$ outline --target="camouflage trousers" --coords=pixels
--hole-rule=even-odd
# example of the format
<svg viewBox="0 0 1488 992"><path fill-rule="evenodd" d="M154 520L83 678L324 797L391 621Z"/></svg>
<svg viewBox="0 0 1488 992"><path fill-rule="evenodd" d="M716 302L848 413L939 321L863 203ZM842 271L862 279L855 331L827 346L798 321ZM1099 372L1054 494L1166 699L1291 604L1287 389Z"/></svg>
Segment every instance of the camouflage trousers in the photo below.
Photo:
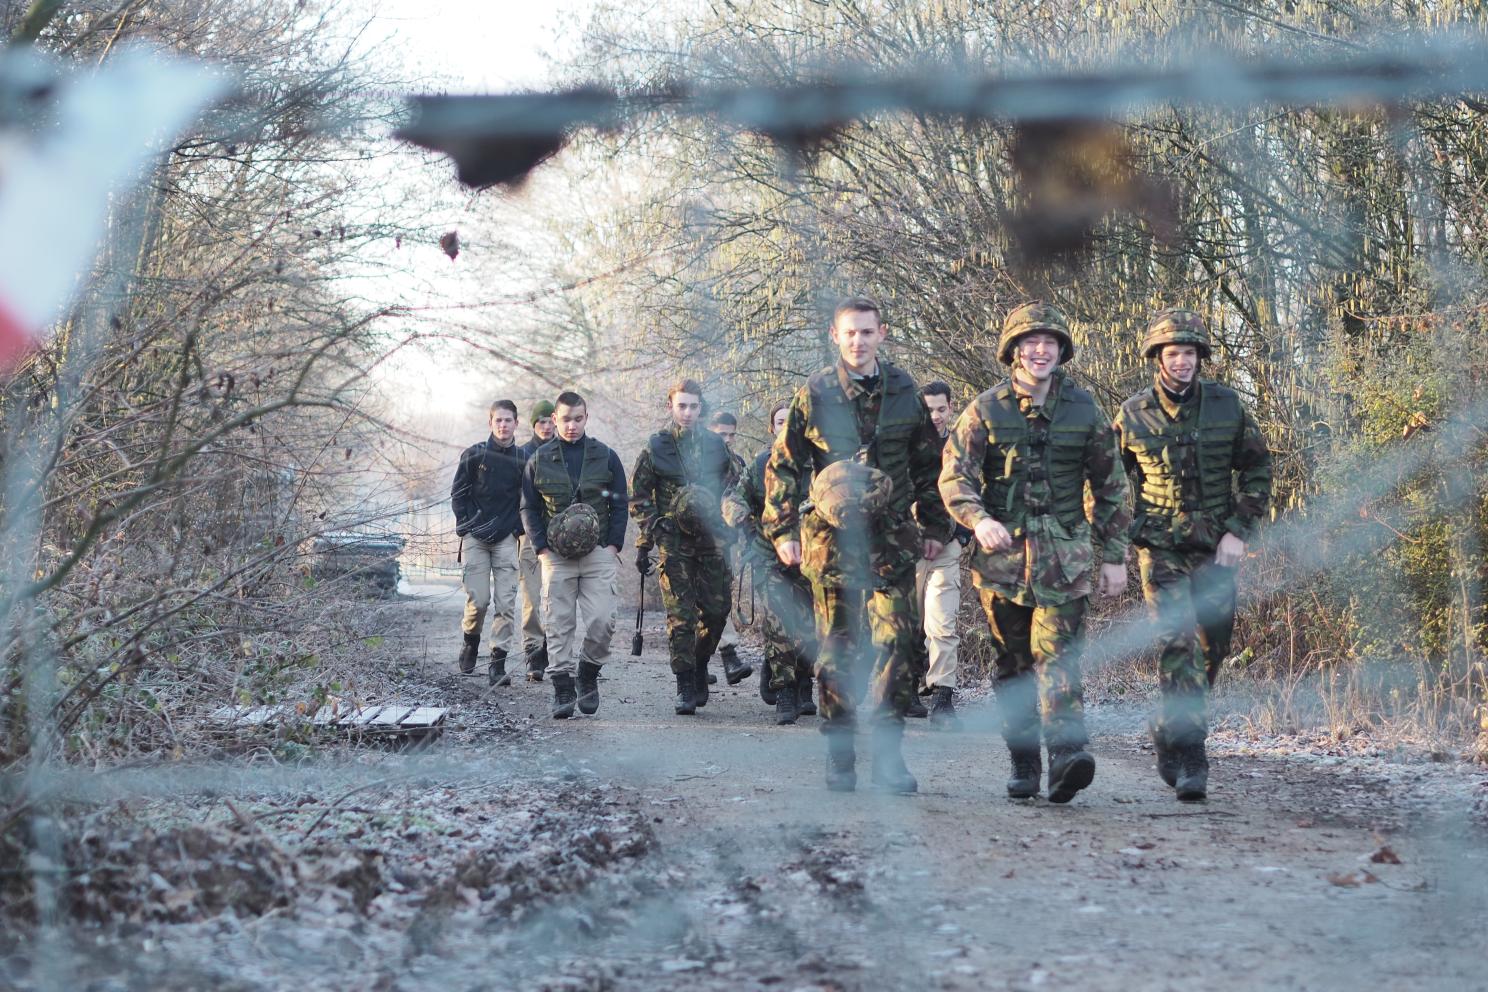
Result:
<svg viewBox="0 0 1488 992"><path fill-rule="evenodd" d="M753 567L756 589L763 594L766 608L761 618L766 663L769 667L770 685L779 690L795 684L798 679L812 674L818 650L818 643L814 623L811 585L795 567L787 570L777 566L758 567Z"/></svg>
<svg viewBox="0 0 1488 992"><path fill-rule="evenodd" d="M663 545L659 562L659 580L665 609L671 670L675 673L691 670L703 659L710 657L718 644L730 611L731 574L724 556L716 552L671 552Z"/></svg>
<svg viewBox="0 0 1488 992"><path fill-rule="evenodd" d="M1084 747L1088 742L1084 721L1080 661L1087 596L1056 606L1039 607L1019 605L991 588L979 587L979 594L989 625L996 661L994 685L1004 738L1011 746L1038 748L1041 730L1046 745ZM1043 712L1041 728L1040 701Z"/></svg>
<svg viewBox="0 0 1488 992"><path fill-rule="evenodd" d="M1237 568L1216 565L1213 550L1178 550L1139 548L1139 564L1143 593L1156 630L1156 640L1160 652L1159 671L1163 704L1157 726L1169 741L1202 738L1207 734L1206 696L1230 650L1235 619Z"/></svg>
<svg viewBox="0 0 1488 992"><path fill-rule="evenodd" d="M911 667L918 624L914 595L913 572L900 583L873 589L842 588L811 583L817 636L820 644L816 667L819 684L820 713L827 725L851 722L861 690L866 686L876 719L901 723L915 693Z"/></svg>

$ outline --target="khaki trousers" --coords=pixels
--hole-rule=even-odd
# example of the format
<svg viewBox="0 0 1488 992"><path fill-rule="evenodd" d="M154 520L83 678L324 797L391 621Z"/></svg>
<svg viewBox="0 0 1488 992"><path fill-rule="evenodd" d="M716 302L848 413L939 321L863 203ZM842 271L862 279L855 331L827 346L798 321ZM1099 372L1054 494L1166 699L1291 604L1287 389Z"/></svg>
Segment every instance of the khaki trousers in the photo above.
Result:
<svg viewBox="0 0 1488 992"><path fill-rule="evenodd" d="M463 546L464 563L462 575L462 586L466 596L462 627L464 634L479 633L488 609L491 615L490 644L495 649L508 650L513 633L517 577L517 539L512 535L490 544L467 536ZM494 599L494 609L489 608Z"/></svg>
<svg viewBox="0 0 1488 992"><path fill-rule="evenodd" d="M548 637L550 674L574 674L577 660L600 666L609 658L611 642L616 626L616 577L618 556L608 548L600 545L581 559L564 559L551 550L540 556L542 576L542 626Z"/></svg>
<svg viewBox="0 0 1488 992"><path fill-rule="evenodd" d="M525 535L518 538L519 583L521 594L521 631L523 652L529 657L541 647L544 638L541 616L542 586L542 575L538 557L530 541Z"/></svg>
<svg viewBox="0 0 1488 992"><path fill-rule="evenodd" d="M955 689L956 683L959 640L956 624L960 603L962 576L960 562L963 545L952 538L934 560L919 559L916 568L916 591L922 617L929 663L925 678L927 687L944 686Z"/></svg>

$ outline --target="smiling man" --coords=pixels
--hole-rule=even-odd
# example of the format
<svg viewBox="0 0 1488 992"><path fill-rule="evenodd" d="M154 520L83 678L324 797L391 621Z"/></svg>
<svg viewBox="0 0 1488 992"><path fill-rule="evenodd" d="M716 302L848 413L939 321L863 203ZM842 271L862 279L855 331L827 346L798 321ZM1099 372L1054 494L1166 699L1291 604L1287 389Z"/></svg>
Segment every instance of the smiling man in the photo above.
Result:
<svg viewBox="0 0 1488 992"><path fill-rule="evenodd" d="M1123 403L1115 423L1122 457L1136 497L1132 541L1137 547L1144 597L1155 622L1160 652L1162 711L1150 726L1161 776L1183 802L1207 797L1206 695L1230 649L1236 604L1236 575L1249 539L1271 503L1271 454L1258 426L1235 390L1197 376L1202 362L1211 356L1210 334L1202 318L1192 310L1167 309L1154 316L1148 325L1142 351L1155 367L1155 382Z"/></svg>
<svg viewBox="0 0 1488 992"><path fill-rule="evenodd" d="M1061 368L1076 354L1065 316L1049 303L1033 302L1014 308L1003 321L997 357L1012 369L1010 378L979 395L960 416L945 448L940 490L955 521L972 530L977 545L973 559L974 576L994 647L996 700L1012 766L1006 794L1021 800L1038 795L1042 770L1040 738L1047 746L1049 801L1064 804L1094 780L1095 759L1088 753L1080 670L1080 654L1093 565L1092 537L1102 546L1101 593L1112 597L1126 589L1127 516L1124 479L1110 424L1089 393L1075 385ZM1087 521L1084 497L1088 481L1094 507Z"/></svg>
<svg viewBox="0 0 1488 992"><path fill-rule="evenodd" d="M866 680L873 694L872 779L875 786L900 794L917 791L917 782L904 763L901 749L905 714L915 693L911 669L917 613L913 602L915 565L920 558L935 558L950 535L950 522L936 488L939 442L913 377L880 357L879 350L889 333L877 302L857 296L837 304L829 330L839 360L812 375L794 397L767 461L763 526L783 567L798 566L811 585L817 634L821 645L816 667L822 730L828 739L827 787L844 792L856 788L854 737L857 690ZM800 496L807 473L816 473L809 504Z"/></svg>

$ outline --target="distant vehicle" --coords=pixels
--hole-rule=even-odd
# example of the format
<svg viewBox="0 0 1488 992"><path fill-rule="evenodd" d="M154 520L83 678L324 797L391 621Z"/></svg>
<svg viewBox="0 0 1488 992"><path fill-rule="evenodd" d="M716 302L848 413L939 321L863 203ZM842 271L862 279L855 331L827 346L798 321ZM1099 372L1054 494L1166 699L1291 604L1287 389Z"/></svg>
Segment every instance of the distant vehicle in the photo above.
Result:
<svg viewBox="0 0 1488 992"><path fill-rule="evenodd" d="M339 581L363 586L370 595L389 599L396 594L401 573L400 556L406 544L405 538L397 534L379 534L348 532L329 532L315 538L312 547L315 557L311 573L318 579Z"/></svg>

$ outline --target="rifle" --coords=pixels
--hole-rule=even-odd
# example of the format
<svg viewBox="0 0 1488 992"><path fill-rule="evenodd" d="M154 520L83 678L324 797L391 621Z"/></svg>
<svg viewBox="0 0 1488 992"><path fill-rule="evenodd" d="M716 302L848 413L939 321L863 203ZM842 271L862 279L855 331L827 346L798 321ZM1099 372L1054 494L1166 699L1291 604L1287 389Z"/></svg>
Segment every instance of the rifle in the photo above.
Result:
<svg viewBox="0 0 1488 992"><path fill-rule="evenodd" d="M638 656L642 654L643 646L642 626L644 609L644 596L647 576L640 576L640 589L635 631L631 642L631 656Z"/></svg>

